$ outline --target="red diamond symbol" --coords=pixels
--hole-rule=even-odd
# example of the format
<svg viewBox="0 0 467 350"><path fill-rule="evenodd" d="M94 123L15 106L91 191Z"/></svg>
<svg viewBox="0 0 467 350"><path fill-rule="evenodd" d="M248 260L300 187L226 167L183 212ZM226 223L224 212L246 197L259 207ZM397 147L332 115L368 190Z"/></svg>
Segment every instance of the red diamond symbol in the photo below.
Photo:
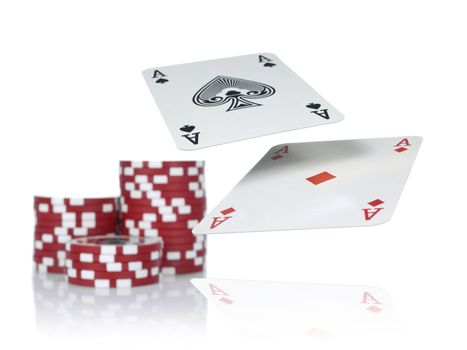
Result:
<svg viewBox="0 0 467 350"><path fill-rule="evenodd" d="M399 153L403 152L408 150L408 149L404 147L401 147L394 150L395 151Z"/></svg>
<svg viewBox="0 0 467 350"><path fill-rule="evenodd" d="M384 203L385 202L379 199L376 199L368 203L370 206L375 207L380 205Z"/></svg>
<svg viewBox="0 0 467 350"><path fill-rule="evenodd" d="M320 173L307 178L305 179L307 180L315 185L317 185L335 178L335 176L330 173L326 171L321 173Z"/></svg>
<svg viewBox="0 0 467 350"><path fill-rule="evenodd" d="M373 305L373 306L368 307L367 310L375 313L378 313L382 311L382 309L378 307Z"/></svg>
<svg viewBox="0 0 467 350"><path fill-rule="evenodd" d="M223 216L224 214L224 216L234 212L237 211L232 207L225 209L221 211L220 211Z"/></svg>
<svg viewBox="0 0 467 350"><path fill-rule="evenodd" d="M234 301L230 299L223 297L219 299L219 301L229 305L231 305Z"/></svg>
<svg viewBox="0 0 467 350"><path fill-rule="evenodd" d="M278 155L274 155L274 156L270 158L273 160L277 160L282 158L283 156L279 154Z"/></svg>

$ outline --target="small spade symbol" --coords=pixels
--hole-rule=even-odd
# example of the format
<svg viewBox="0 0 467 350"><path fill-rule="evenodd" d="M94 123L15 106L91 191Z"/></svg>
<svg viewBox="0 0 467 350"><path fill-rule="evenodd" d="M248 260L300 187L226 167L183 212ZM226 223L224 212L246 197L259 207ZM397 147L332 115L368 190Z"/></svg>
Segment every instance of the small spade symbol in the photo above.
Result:
<svg viewBox="0 0 467 350"><path fill-rule="evenodd" d="M318 109L322 106L318 103L308 103L310 104L306 105L307 108L314 109Z"/></svg>
<svg viewBox="0 0 467 350"><path fill-rule="evenodd" d="M264 64L264 67L273 67L277 64L274 63L268 62Z"/></svg>
<svg viewBox="0 0 467 350"><path fill-rule="evenodd" d="M160 78L156 80L156 83L163 84L169 81L167 80L169 79L162 78Z"/></svg>
<svg viewBox="0 0 467 350"><path fill-rule="evenodd" d="M181 131L189 133L193 131L195 128L195 126L191 125L185 125L179 129L181 130Z"/></svg>

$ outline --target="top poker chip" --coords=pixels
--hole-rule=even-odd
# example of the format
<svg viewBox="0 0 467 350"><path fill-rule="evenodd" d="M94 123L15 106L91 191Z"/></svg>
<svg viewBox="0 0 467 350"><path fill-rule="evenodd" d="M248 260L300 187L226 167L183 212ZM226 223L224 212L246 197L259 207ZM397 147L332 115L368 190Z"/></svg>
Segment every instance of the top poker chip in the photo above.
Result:
<svg viewBox="0 0 467 350"><path fill-rule="evenodd" d="M204 161L120 161L120 167L131 167L137 169L160 169L174 167L204 167Z"/></svg>
<svg viewBox="0 0 467 350"><path fill-rule="evenodd" d="M96 198L64 198L50 197L46 197L34 196L34 205L43 204L55 205L78 206L87 206L91 205L91 206L107 204L111 204L116 205L118 200L116 197Z"/></svg>
<svg viewBox="0 0 467 350"><path fill-rule="evenodd" d="M103 236L92 236L75 239L66 244L66 250L69 252L84 253L88 253L106 255L137 255L150 253L154 251L161 250L163 244L161 239L157 237L138 237L128 236L107 235Z"/></svg>

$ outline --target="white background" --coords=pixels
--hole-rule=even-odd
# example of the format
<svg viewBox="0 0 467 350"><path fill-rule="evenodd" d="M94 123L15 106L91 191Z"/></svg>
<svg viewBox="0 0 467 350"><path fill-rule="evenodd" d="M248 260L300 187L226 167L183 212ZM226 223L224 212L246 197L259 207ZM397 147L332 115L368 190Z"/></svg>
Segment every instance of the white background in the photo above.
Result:
<svg viewBox="0 0 467 350"><path fill-rule="evenodd" d="M93 347L126 348L135 343L154 348L165 344L164 337L154 337L150 331L133 338L121 332L91 339L77 336L74 341L37 330L31 279L33 222L32 195L106 196L118 194L118 160L206 159L209 208L213 207L274 143L408 135L424 136L424 142L392 221L379 227L228 235L209 237L208 277L295 281L380 287L391 294L409 343L437 348L462 349L467 345L465 334L467 305L465 217L465 137L467 62L466 38L467 25L464 1L236 1L17 1L0 3L0 96L1 196L0 313L2 342L44 349ZM279 134L192 152L177 151L140 72L145 68L261 52L274 52L347 117L340 123ZM226 342L211 334L210 345L224 346Z"/></svg>

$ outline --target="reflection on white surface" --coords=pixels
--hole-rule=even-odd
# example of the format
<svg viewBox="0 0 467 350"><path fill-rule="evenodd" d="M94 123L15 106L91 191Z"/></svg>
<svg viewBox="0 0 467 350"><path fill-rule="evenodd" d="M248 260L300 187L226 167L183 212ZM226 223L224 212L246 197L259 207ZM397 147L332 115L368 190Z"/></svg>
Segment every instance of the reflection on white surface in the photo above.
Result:
<svg viewBox="0 0 467 350"><path fill-rule="evenodd" d="M157 284L149 286L124 289L98 289L68 285L63 275L45 274L35 274L33 278L35 308L36 312L36 325L37 329L53 337L99 337L116 333L122 336L128 335L132 337L139 334L148 333L153 337L158 337L166 343L195 342L203 342L206 331L206 301L190 283L190 277L202 277L202 273L183 276L162 276L161 281Z"/></svg>
<svg viewBox="0 0 467 350"><path fill-rule="evenodd" d="M213 327L223 325L214 331L217 333L229 328L234 329L247 340L254 341L281 342L285 344L305 346L322 342L337 343L354 340L358 343L371 341L381 345L382 338L392 340L398 335L399 325L394 305L388 292L378 288L365 286L327 285L302 283L211 279L193 279L192 282L214 308L215 313L210 312L208 327L210 335ZM225 321L213 321L210 315L217 315Z"/></svg>

